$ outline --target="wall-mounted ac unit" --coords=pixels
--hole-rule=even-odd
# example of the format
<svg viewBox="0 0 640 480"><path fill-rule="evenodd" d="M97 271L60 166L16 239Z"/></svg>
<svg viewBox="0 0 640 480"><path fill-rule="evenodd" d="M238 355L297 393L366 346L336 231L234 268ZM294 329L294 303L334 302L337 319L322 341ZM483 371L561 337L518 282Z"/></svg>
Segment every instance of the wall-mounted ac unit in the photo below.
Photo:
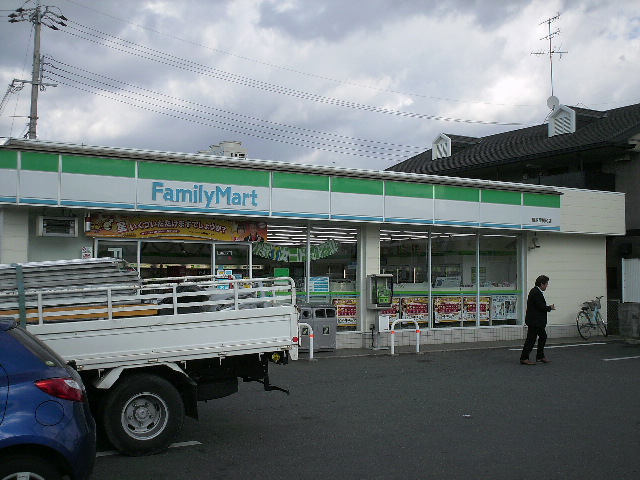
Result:
<svg viewBox="0 0 640 480"><path fill-rule="evenodd" d="M56 217L38 216L36 227L36 236L61 237L78 237L78 219L75 217Z"/></svg>

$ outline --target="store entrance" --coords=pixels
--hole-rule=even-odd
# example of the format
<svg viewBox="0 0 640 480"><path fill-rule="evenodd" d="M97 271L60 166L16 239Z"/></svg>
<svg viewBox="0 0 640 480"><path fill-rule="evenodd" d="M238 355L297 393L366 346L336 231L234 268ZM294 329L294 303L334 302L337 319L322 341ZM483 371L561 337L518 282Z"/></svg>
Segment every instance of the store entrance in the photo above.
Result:
<svg viewBox="0 0 640 480"><path fill-rule="evenodd" d="M157 278L224 274L236 276L238 278L249 278L250 272L249 244L240 243L193 242L176 240L170 241L141 240L129 241L123 241L98 239L97 244L98 257L111 257L122 258L137 268L142 278Z"/></svg>
<svg viewBox="0 0 640 480"><path fill-rule="evenodd" d="M176 241L142 241L140 247L140 273L143 278L178 277L184 276L211 275L212 243L196 243Z"/></svg>

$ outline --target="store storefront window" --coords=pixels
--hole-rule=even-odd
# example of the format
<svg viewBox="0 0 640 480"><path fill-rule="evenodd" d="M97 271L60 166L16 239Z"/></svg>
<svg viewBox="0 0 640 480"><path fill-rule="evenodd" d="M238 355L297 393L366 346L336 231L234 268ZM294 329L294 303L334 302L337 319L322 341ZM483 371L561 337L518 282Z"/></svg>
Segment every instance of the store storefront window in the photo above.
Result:
<svg viewBox="0 0 640 480"><path fill-rule="evenodd" d="M492 235L486 234L480 236L480 293L490 306L487 318L482 324L501 325L508 324L512 325L517 323L518 281L517 275L518 269L518 237L514 235Z"/></svg>
<svg viewBox="0 0 640 480"><path fill-rule="evenodd" d="M470 326L476 325L475 307L477 288L476 262L477 238L475 232L456 231L452 232L437 231L432 234L432 262L431 275L433 291L433 327Z"/></svg>
<svg viewBox="0 0 640 480"><path fill-rule="evenodd" d="M518 280L518 236L513 234L481 234L470 229L436 229L429 231L381 230L381 273L391 273L395 279L393 308L388 311L391 320L406 320L397 327L414 328L413 319L424 327L438 328L517 324ZM430 266L430 275L426 275Z"/></svg>
<svg viewBox="0 0 640 480"><path fill-rule="evenodd" d="M249 278L251 275L249 256L249 245L245 243L220 243L216 242L214 245L215 251L215 260L212 273L216 275L234 276L236 278Z"/></svg>
<svg viewBox="0 0 640 480"><path fill-rule="evenodd" d="M121 258L136 267L138 262L138 241L99 240L97 246L97 257L104 258L104 257Z"/></svg>

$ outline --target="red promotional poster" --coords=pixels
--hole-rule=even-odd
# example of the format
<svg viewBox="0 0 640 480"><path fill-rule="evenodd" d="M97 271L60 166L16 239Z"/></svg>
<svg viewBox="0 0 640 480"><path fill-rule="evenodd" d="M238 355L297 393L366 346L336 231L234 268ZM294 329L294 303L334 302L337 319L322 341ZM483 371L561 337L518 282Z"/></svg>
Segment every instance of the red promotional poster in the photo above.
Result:
<svg viewBox="0 0 640 480"><path fill-rule="evenodd" d="M458 322L461 320L462 312L462 296L442 296L434 298L434 323L447 322Z"/></svg>

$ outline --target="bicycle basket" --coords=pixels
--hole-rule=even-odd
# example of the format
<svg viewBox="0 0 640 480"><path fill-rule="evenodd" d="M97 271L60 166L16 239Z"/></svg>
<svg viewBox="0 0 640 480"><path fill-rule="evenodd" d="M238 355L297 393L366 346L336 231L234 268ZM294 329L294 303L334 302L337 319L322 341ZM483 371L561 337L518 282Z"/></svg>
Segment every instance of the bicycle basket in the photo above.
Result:
<svg viewBox="0 0 640 480"><path fill-rule="evenodd" d="M596 304L600 302L593 300L592 301L584 302L589 308L589 310L593 311L600 306Z"/></svg>

